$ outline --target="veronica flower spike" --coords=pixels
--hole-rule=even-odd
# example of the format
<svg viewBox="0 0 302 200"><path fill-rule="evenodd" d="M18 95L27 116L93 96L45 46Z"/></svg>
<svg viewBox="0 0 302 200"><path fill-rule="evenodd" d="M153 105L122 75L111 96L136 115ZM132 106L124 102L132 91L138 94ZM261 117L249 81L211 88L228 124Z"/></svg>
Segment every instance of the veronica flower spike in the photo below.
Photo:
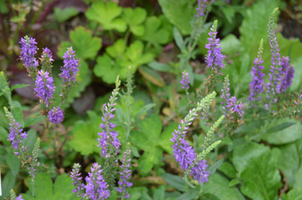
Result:
<svg viewBox="0 0 302 200"><path fill-rule="evenodd" d="M48 114L48 118L51 123L58 124L62 123L62 122L64 118L64 114L62 110L61 111L60 107L53 107L51 111Z"/></svg>
<svg viewBox="0 0 302 200"><path fill-rule="evenodd" d="M50 100L53 98L53 94L55 91L54 81L52 77L50 77L48 72L46 71L40 70L38 73L37 78L35 82L36 86L34 89L35 92L37 97L40 98L41 103L45 104L47 108L50 104Z"/></svg>
<svg viewBox="0 0 302 200"><path fill-rule="evenodd" d="M208 5L210 5L216 0L198 0L197 2L197 6L196 8L197 14L195 14L195 16L196 18L200 16L203 17L205 14L206 8L210 6Z"/></svg>
<svg viewBox="0 0 302 200"><path fill-rule="evenodd" d="M209 34L210 37L208 38L209 42L209 43L205 45L205 49L206 47L208 49L208 53L206 57L206 59L207 67L212 69L212 71L221 75L221 69L224 68L223 60L224 56L222 55L221 50L220 43L219 45L220 39L218 38L216 39L217 34L217 30L218 22L219 21L215 20L214 23L211 28Z"/></svg>
<svg viewBox="0 0 302 200"><path fill-rule="evenodd" d="M23 39L22 37L20 42L19 42L21 45L21 49L19 58L22 60L25 67L29 73L32 77L36 77L34 76L36 69L39 64L36 58L35 59L35 54L36 54L38 49L36 45L37 43L34 38L30 38L27 36L26 35Z"/></svg>
<svg viewBox="0 0 302 200"><path fill-rule="evenodd" d="M131 175L131 170L129 169L130 167L131 160L130 155L131 157L130 142L129 144L128 142L126 152L125 150L124 155L122 161L122 165L120 166L121 170L119 173L120 175L120 181L118 182L119 186L117 189L118 191L122 196L122 200L125 198L130 198L130 195L126 189L127 188L132 186L132 183L128 181Z"/></svg>

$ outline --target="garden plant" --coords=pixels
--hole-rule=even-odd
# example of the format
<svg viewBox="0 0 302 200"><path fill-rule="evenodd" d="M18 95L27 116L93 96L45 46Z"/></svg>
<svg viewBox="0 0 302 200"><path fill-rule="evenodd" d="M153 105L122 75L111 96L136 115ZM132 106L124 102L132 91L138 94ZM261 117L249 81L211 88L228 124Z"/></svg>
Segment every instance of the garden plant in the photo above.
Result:
<svg viewBox="0 0 302 200"><path fill-rule="evenodd" d="M106 199L159 200L242 200L246 199L265 200L302 200L302 87L302 45L299 39L287 38L284 31L279 31L282 17L286 12L293 20L302 21L302 5L293 1L265 0L258 1L190 0L171 0L145 1L123 0L29 1L5 0L0 3L0 54L0 101L0 199L11 200L79 200L83 199L100 200ZM291 9L296 10L298 14L293 16Z"/></svg>

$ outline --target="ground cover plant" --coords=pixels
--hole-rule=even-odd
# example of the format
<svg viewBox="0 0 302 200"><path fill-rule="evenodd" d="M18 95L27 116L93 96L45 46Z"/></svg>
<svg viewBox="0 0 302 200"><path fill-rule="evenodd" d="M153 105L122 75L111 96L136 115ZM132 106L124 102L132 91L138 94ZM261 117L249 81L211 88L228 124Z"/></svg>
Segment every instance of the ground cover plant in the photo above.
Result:
<svg viewBox="0 0 302 200"><path fill-rule="evenodd" d="M49 199L154 199L158 200L165 199L231 199L280 199L285 200L300 199L302 195L301 168L302 139L301 108L302 45L299 39L289 39L276 28L285 12L291 16L291 20L301 20L301 5L292 2L264 0L252 2L246 1L195 0L121 1L88 0L82 1L11 1L0 2L1 38L11 38L1 44L0 101L0 199L20 200ZM296 18L291 14L292 10L297 12Z"/></svg>

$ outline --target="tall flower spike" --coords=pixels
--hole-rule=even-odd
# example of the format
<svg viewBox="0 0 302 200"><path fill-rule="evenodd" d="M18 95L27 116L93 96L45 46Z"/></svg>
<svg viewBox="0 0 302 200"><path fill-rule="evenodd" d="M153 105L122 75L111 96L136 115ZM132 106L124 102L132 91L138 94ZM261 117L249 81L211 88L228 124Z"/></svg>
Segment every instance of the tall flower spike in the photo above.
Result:
<svg viewBox="0 0 302 200"><path fill-rule="evenodd" d="M117 137L118 133L116 133L114 129L116 125L111 122L110 121L114 118L114 114L113 113L115 109L114 106L116 105L115 101L117 97L119 90L120 82L118 78L117 77L116 83L116 87L113 91L112 94L109 99L109 103L105 104L104 104L102 109L103 115L102 119L103 123L100 124L100 128L104 129L103 130L102 132L97 134L102 137L99 140L100 144L98 145L102 147L101 155L106 156L107 156L108 151L108 143L112 144L115 150L115 152L110 152L116 155L121 144Z"/></svg>
<svg viewBox="0 0 302 200"><path fill-rule="evenodd" d="M286 89L290 87L292 83L293 77L294 79L294 74L295 70L293 66L288 62L290 61L289 57L285 57L283 56L281 63L281 65L280 70L283 75L283 79L281 80L280 87L278 89L281 91L278 93L282 93L286 92Z"/></svg>
<svg viewBox="0 0 302 200"><path fill-rule="evenodd" d="M72 192L77 194L77 197L79 197L83 198L84 196L83 192L84 190L85 185L82 183L81 182L82 177L80 177L81 173L79 173L79 171L80 167L81 167L79 163L75 163L73 166L73 168L70 175L72 177L73 183L73 185L77 188L73 190L74 191Z"/></svg>
<svg viewBox="0 0 302 200"><path fill-rule="evenodd" d="M120 176L120 181L118 182L119 186L117 189L120 194L121 192L122 197L126 198L130 198L130 194L126 190L127 187L131 187L133 183L129 182L129 179L131 175L131 170L129 170L130 165L131 161L130 155L131 157L130 143L128 143L127 146L127 148L124 154L122 161L122 165L120 166L121 170L122 171L118 173L122 176Z"/></svg>
<svg viewBox="0 0 302 200"><path fill-rule="evenodd" d="M271 50L271 56L272 54L271 61L271 67L269 75L269 79L270 81L267 85L267 91L268 93L267 98L269 99L273 99L273 103L277 101L275 97L276 93L280 93L280 86L279 84L282 78L282 74L280 72L279 66L281 65L280 52L279 46L277 40L275 33L274 26L275 25L274 21L275 15L278 9L277 7L272 13L270 16L268 24L268 32L269 42Z"/></svg>
<svg viewBox="0 0 302 200"><path fill-rule="evenodd" d="M53 107L53 109L48 113L48 117L49 121L55 124L59 124L63 122L62 121L64 120L64 114L62 110L61 111L60 107Z"/></svg>
<svg viewBox="0 0 302 200"><path fill-rule="evenodd" d="M50 76L52 75L52 62L54 61L50 49L46 48L43 48L43 51L40 59L42 64L41 63L42 67L42 70L45 71L49 72Z"/></svg>
<svg viewBox="0 0 302 200"><path fill-rule="evenodd" d="M189 111L189 113L181 122L177 130L173 133L173 137L171 140L173 143L172 147L174 156L176 161L179 163L181 168L188 171L190 164L191 166L193 162L196 158L196 154L193 149L185 139L185 137L187 130L197 115L197 112L201 111L205 106L205 105L209 103L213 100L216 95L215 91L209 95L205 97L202 101L197 103L197 107Z"/></svg>
<svg viewBox="0 0 302 200"><path fill-rule="evenodd" d="M32 153L32 157L31 161L30 166L27 167L27 171L28 170L31 177L32 177L32 181L34 181L35 175L37 168L40 164L38 161L38 153L40 146L40 138L38 138L35 144L35 146Z"/></svg>
<svg viewBox="0 0 302 200"><path fill-rule="evenodd" d="M75 52L71 46L64 55L63 57L64 59L64 66L61 67L61 71L63 71L58 75L63 79L63 83L67 83L68 86L70 86L72 82L75 83L76 81L77 72L79 71L79 66L80 68L79 61L79 60L75 58Z"/></svg>
<svg viewBox="0 0 302 200"><path fill-rule="evenodd" d="M261 100L261 98L260 96L257 100L256 96L260 94L264 91L263 86L264 88L264 78L265 74L260 71L265 67L261 65L264 61L262 59L263 45L263 39L261 39L260 46L258 51L258 55L255 59L253 63L254 64L254 68L252 65L252 72L251 70L252 77L252 81L249 85L250 87L250 91L249 100L250 102L254 101Z"/></svg>
<svg viewBox="0 0 302 200"><path fill-rule="evenodd" d="M21 44L20 59L24 61L24 65L27 70L31 70L30 71L34 69L35 70L38 65L39 65L37 59L36 61L35 54L36 54L38 49L36 45L37 43L34 38L30 38L26 35L23 39L22 37L21 40L19 43Z"/></svg>
<svg viewBox="0 0 302 200"><path fill-rule="evenodd" d="M24 151L25 149L20 146L22 139L26 139L27 137L27 133L22 129L20 124L14 120L13 116L8 110L5 106L4 109L5 113L9 120L10 130L8 137L8 141L11 141L12 145L16 150L19 149L19 151ZM14 153L17 155L18 155L21 153L19 152Z"/></svg>
<svg viewBox="0 0 302 200"><path fill-rule="evenodd" d="M189 82L190 84L189 77L189 73L185 71L183 71L182 74L182 80L180 82L182 85L182 89L188 90L189 88Z"/></svg>
<svg viewBox="0 0 302 200"><path fill-rule="evenodd" d="M40 98L41 103L45 103L46 105L46 107L48 107L50 103L50 101L53 97L53 93L55 92L55 86L53 85L53 81L54 82L52 77L50 77L48 72L45 72L41 70L38 73L37 78L35 82L36 86L34 89L35 92L37 97Z"/></svg>
<svg viewBox="0 0 302 200"><path fill-rule="evenodd" d="M10 194L10 200L23 200L22 195L20 195L17 197L13 189L11 189Z"/></svg>
<svg viewBox="0 0 302 200"><path fill-rule="evenodd" d="M229 86L230 86L228 75L227 74L224 80L223 87L223 89L221 89L222 93L220 96L223 100L221 103L223 106L224 113L226 116L226 111L228 111L227 107L226 107L230 97L229 89L230 90Z"/></svg>
<svg viewBox="0 0 302 200"><path fill-rule="evenodd" d="M220 39L218 37L216 40L217 32L217 28L218 22L219 21L215 20L213 25L210 30L209 35L210 37L208 38L209 42L210 43L205 45L205 46L208 50L208 53L206 57L206 63L208 64L207 67L211 67L212 71L221 75L221 69L224 68L223 59L224 57L221 52L221 48L219 43Z"/></svg>
<svg viewBox="0 0 302 200"><path fill-rule="evenodd" d="M101 166L96 163L94 163L91 168L91 172L89 172L85 179L86 181L85 189L86 193L85 196L92 200L94 200L107 199L110 195L110 191L107 189L108 187L107 183L104 180L101 174L102 173Z"/></svg>

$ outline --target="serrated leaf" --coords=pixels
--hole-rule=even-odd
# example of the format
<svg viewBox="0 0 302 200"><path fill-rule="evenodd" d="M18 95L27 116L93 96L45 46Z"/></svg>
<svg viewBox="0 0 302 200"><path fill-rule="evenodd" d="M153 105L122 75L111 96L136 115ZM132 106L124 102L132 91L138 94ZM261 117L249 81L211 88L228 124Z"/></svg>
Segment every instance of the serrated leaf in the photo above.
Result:
<svg viewBox="0 0 302 200"><path fill-rule="evenodd" d="M122 17L124 20L129 26L132 33L137 36L140 36L144 34L145 30L143 26L141 24L145 21L147 14L145 10L139 7L138 7L133 10L132 8L124 8L123 12Z"/></svg>
<svg viewBox="0 0 302 200"><path fill-rule="evenodd" d="M102 121L101 117L98 116L92 112L88 112L89 115L90 113L90 118L91 118L88 122L78 121L74 126L72 130L74 138L69 142L71 146L75 151L79 152L83 155L87 155L91 154L95 152L99 153L101 149L97 147L98 143L97 139L98 137L98 132L102 132L99 126Z"/></svg>
<svg viewBox="0 0 302 200"><path fill-rule="evenodd" d="M23 88L29 86L29 84L16 84L14 85L10 88L12 92L14 89L20 88Z"/></svg>
<svg viewBox="0 0 302 200"><path fill-rule="evenodd" d="M126 49L126 45L124 40L122 39L120 39L116 41L113 45L106 48L106 52L113 58L123 58L123 55Z"/></svg>
<svg viewBox="0 0 302 200"><path fill-rule="evenodd" d="M61 23L79 14L80 12L73 7L68 7L63 9L57 8L55 6L54 11L54 17L55 17L57 22Z"/></svg>
<svg viewBox="0 0 302 200"><path fill-rule="evenodd" d="M173 143L171 140L173 136L172 134L178 127L178 123L171 123L162 133L160 137L159 145L167 152L171 155L173 155L173 151L172 147Z"/></svg>
<svg viewBox="0 0 302 200"><path fill-rule="evenodd" d="M160 176L171 186L179 190L180 191L185 191L186 187L186 182L179 176L173 175L171 174L165 173Z"/></svg>
<svg viewBox="0 0 302 200"><path fill-rule="evenodd" d="M182 32L182 34L187 35L191 34L192 30L192 28L190 22L194 16L194 15L196 11L193 5L192 1L182 0L175 1L173 0L159 0L159 3L165 16L169 19L168 20ZM180 16L181 13L181 18Z"/></svg>
<svg viewBox="0 0 302 200"><path fill-rule="evenodd" d="M121 15L122 9L118 4L111 1L107 3L100 2L96 2L92 4L90 9L87 10L85 14L88 19L91 20L95 21L101 24L104 30L110 30L114 29L121 32L124 32L127 28L126 22L121 19L122 18L116 18Z"/></svg>
<svg viewBox="0 0 302 200"><path fill-rule="evenodd" d="M148 17L145 23L145 33L144 35L139 37L140 40L146 41L152 44L165 44L169 42L169 32L163 28L161 26L161 19L154 16L151 17Z"/></svg>
<svg viewBox="0 0 302 200"><path fill-rule="evenodd" d="M58 55L62 58L68 47L72 46L74 51L75 51L76 56L82 59L94 59L100 49L102 45L102 41L101 38L95 37L92 36L91 32L87 29L79 25L76 29L70 32L70 37L71 43L69 42L63 42L59 45L58 50Z"/></svg>
<svg viewBox="0 0 302 200"><path fill-rule="evenodd" d="M214 195L219 198L217 199L230 200L244 200L243 196L240 193L236 188L230 188L229 185L229 181L225 178L215 173L215 174L209 177L209 180L207 184L204 184L203 189L203 194L210 194Z"/></svg>
<svg viewBox="0 0 302 200"><path fill-rule="evenodd" d="M237 170L237 171L241 172L239 176L243 181L241 188L242 193L251 198L256 199L265 199L269 200L278 198L278 190L281 185L280 181L281 177L277 168L277 156L274 155L269 148L259 144L250 142L250 143L243 145L239 146L234 150L233 157L233 163Z"/></svg>
<svg viewBox="0 0 302 200"><path fill-rule="evenodd" d="M150 174L150 170L153 168L154 164L158 164L162 155L163 151L161 147L156 146L156 147L152 149L149 151L144 152L144 153L139 159L138 164L140 172L143 176L146 176L149 172Z"/></svg>

